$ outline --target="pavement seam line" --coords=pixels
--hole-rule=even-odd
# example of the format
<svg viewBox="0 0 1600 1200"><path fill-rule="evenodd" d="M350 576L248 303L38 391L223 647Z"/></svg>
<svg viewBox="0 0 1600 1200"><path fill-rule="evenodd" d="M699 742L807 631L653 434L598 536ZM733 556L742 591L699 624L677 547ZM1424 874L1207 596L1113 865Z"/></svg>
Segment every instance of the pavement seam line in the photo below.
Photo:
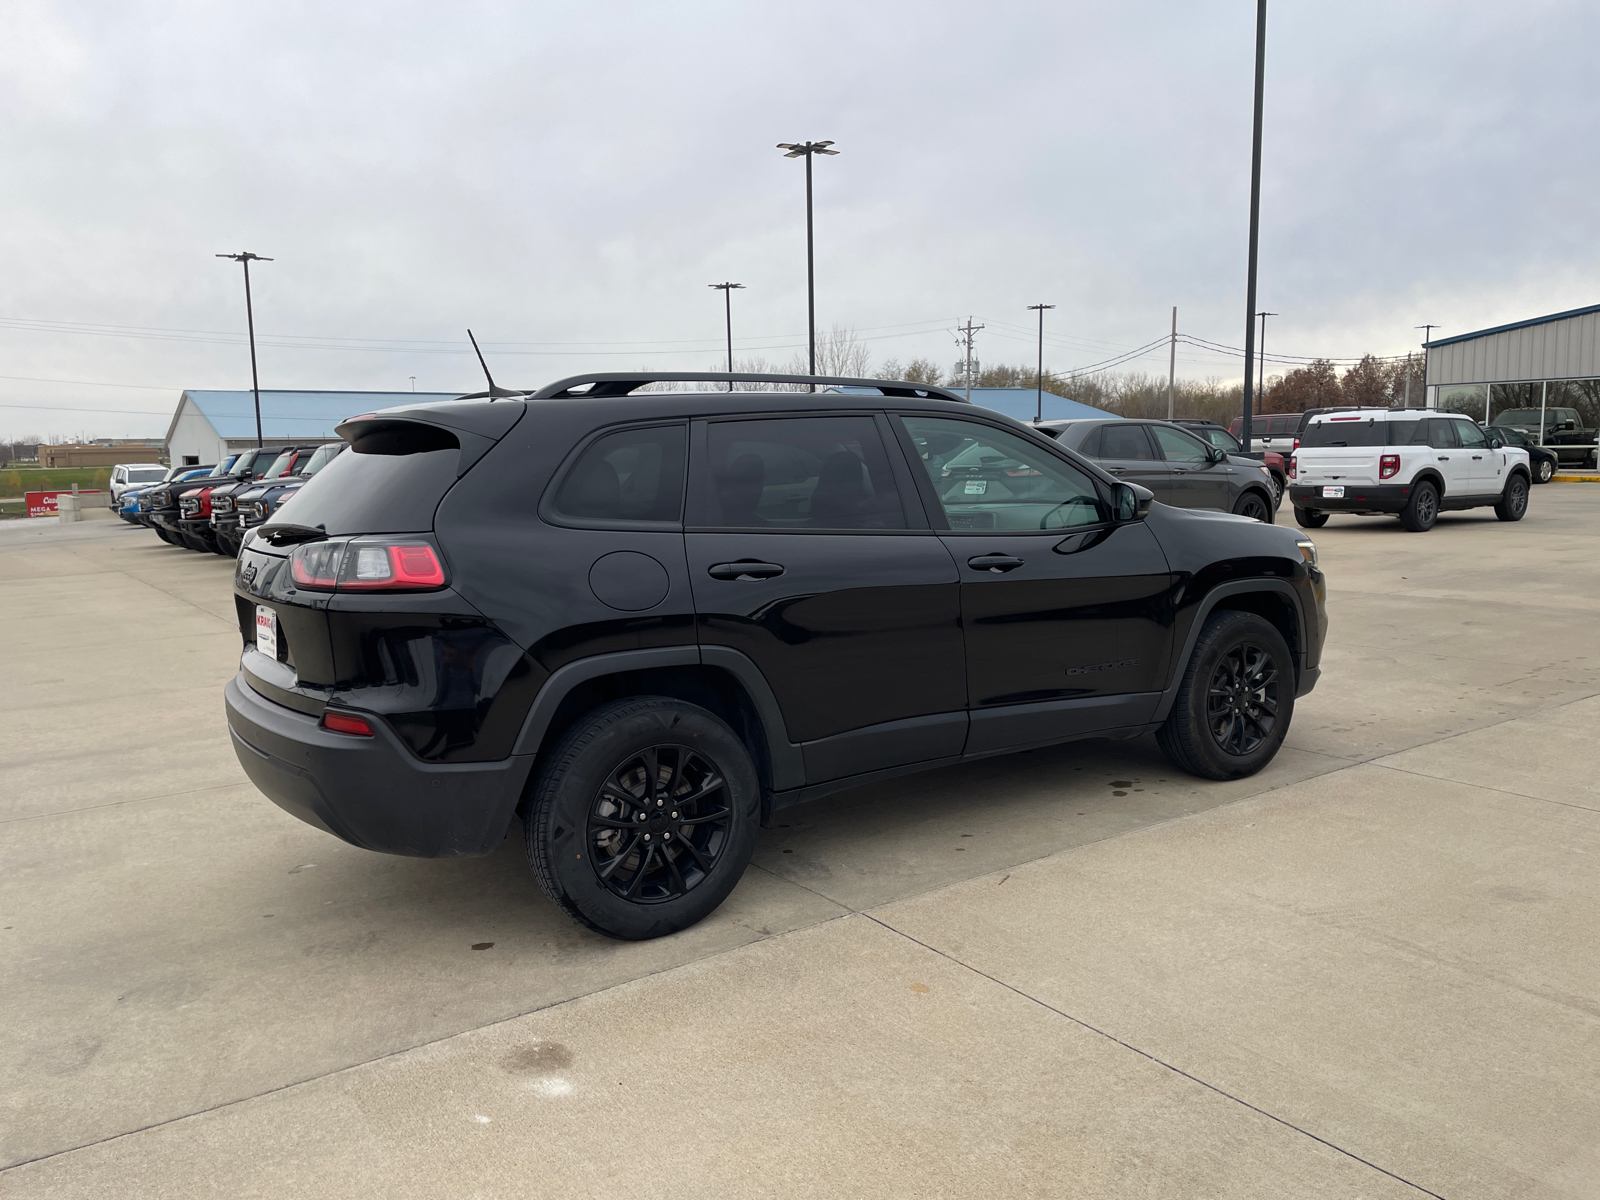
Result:
<svg viewBox="0 0 1600 1200"><path fill-rule="evenodd" d="M833 901L845 911L783 932L764 936L758 934L749 941L709 952L682 962L672 963L627 979L563 998L481 1024L399 1048L366 1059L272 1086L251 1094L221 1101L215 1104L50 1152L0 1166L0 1177L18 1169L139 1135L351 1072L423 1049L439 1045L619 989L661 975L710 961L751 945L784 938L859 914Z"/></svg>
<svg viewBox="0 0 1600 1200"><path fill-rule="evenodd" d="M1508 789L1482 783L1475 783L1432 774L1412 768L1398 766L1375 760L1365 764L1431 781L1481 789L1502 795L1594 813L1600 813L1600 809L1584 805L1516 792Z"/></svg>
<svg viewBox="0 0 1600 1200"><path fill-rule="evenodd" d="M1446 1200L1441 1195L1414 1182L1219 1087L1049 1003L897 928L868 912L860 912L861 916L890 932L1058 1016L1228 1100L1283 1126L1344 1156L1437 1200Z"/></svg>
<svg viewBox="0 0 1600 1200"><path fill-rule="evenodd" d="M150 588L168 596L177 601L220 621L231 628L234 627L234 623L197 604L188 598L171 592L155 584L134 575L125 568L118 566L111 566L110 570L123 575L134 582ZM75 550L67 551L76 556L80 553Z"/></svg>

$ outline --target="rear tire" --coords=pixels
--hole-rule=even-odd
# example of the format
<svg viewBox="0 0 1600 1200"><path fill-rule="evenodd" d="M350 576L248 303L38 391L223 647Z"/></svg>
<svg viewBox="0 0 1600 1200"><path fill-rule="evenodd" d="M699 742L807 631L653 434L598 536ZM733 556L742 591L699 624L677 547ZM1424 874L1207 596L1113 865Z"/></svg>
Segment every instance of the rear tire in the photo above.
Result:
<svg viewBox="0 0 1600 1200"><path fill-rule="evenodd" d="M1172 710L1156 736L1159 746L1176 766L1194 775L1215 780L1236 779L1256 773L1272 760L1285 738L1292 717L1296 675L1289 649L1276 627L1256 613L1225 611L1213 614L1206 622L1185 670Z"/></svg>
<svg viewBox="0 0 1600 1200"><path fill-rule="evenodd" d="M1295 506L1293 510L1296 521L1302 528L1315 529L1320 528L1326 525L1330 514L1320 511Z"/></svg>
<svg viewBox="0 0 1600 1200"><path fill-rule="evenodd" d="M1539 462L1536 467L1536 482L1542 484L1550 482L1555 472L1555 464L1547 458Z"/></svg>
<svg viewBox="0 0 1600 1200"><path fill-rule="evenodd" d="M1235 515L1246 516L1263 523L1273 524L1273 506L1257 491L1251 490L1243 493L1236 501L1232 510Z"/></svg>
<svg viewBox="0 0 1600 1200"><path fill-rule="evenodd" d="M1529 485L1527 479L1520 474L1514 474L1508 479L1501 499L1494 507L1495 515L1502 521L1510 522L1519 521L1526 513L1529 495Z"/></svg>
<svg viewBox="0 0 1600 1200"><path fill-rule="evenodd" d="M1425 532L1431 529L1437 520L1439 509L1439 497L1435 485L1424 480L1413 487L1411 496L1399 514L1399 518L1404 528L1410 532Z"/></svg>
<svg viewBox="0 0 1600 1200"><path fill-rule="evenodd" d="M545 759L537 775L525 829L529 857L542 889L572 918L599 932L625 941L665 936L694 924L716 909L739 881L753 852L759 824L760 788L749 752L730 728L705 708L660 696L635 698L604 705L576 721Z"/></svg>

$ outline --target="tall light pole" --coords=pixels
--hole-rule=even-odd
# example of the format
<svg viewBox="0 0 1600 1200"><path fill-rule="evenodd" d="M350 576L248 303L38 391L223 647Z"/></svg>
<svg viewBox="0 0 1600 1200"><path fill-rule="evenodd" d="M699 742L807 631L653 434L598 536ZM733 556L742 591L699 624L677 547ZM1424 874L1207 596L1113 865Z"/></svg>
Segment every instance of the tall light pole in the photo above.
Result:
<svg viewBox="0 0 1600 1200"><path fill-rule="evenodd" d="M1167 392L1168 407L1167 420L1174 420L1175 364L1175 354L1177 323L1177 306L1174 306L1172 312L1172 324L1169 348L1169 380Z"/></svg>
<svg viewBox="0 0 1600 1200"><path fill-rule="evenodd" d="M1039 315L1038 326L1038 350L1036 412L1035 425L1039 424L1042 420L1042 351L1044 311L1053 309L1056 305L1036 304L1027 307L1031 311L1037 311Z"/></svg>
<svg viewBox="0 0 1600 1200"><path fill-rule="evenodd" d="M708 284L709 288L723 291L725 302L725 313L727 336L727 352L728 370L730 374L734 371L733 346L731 327L731 290L743 290L745 286L739 283L728 282L717 284ZM730 392L734 390L733 380L729 380L727 385Z"/></svg>
<svg viewBox="0 0 1600 1200"><path fill-rule="evenodd" d="M257 255L251 252L242 252L235 254L219 254L214 256L239 262L243 265L252 374L252 379L258 449L263 445L256 352L253 328L253 309L251 295L249 265L251 261L274 261L273 259Z"/></svg>
<svg viewBox="0 0 1600 1200"><path fill-rule="evenodd" d="M1259 225L1260 179L1266 36L1266 0L1257 0L1257 16L1251 182L1247 267L1247 315L1245 339L1245 366L1242 401L1242 440L1245 453L1253 453L1252 438L1254 345Z"/></svg>
<svg viewBox="0 0 1600 1200"><path fill-rule="evenodd" d="M814 155L836 155L840 152L828 148L835 144L830 140L792 144L778 144L778 148L786 151L785 158L805 158L808 315L809 375L816 376L816 336L815 323L812 159ZM813 383L811 389L816 390Z"/></svg>
<svg viewBox="0 0 1600 1200"><path fill-rule="evenodd" d="M1265 368L1265 338L1266 318L1282 314L1268 312L1260 312L1255 315L1260 319L1260 345L1259 349L1260 363L1257 385L1258 396L1264 397L1266 375Z"/></svg>
<svg viewBox="0 0 1600 1200"><path fill-rule="evenodd" d="M416 377L414 375L409 377L411 384L411 390L414 394L416 390L415 385L416 381Z"/></svg>
<svg viewBox="0 0 1600 1200"><path fill-rule="evenodd" d="M1424 331L1423 354L1423 408L1427 407L1428 399L1426 377L1429 360L1429 343L1431 339L1431 329L1441 327L1434 324L1426 324L1414 328ZM1541 427L1541 437L1544 435Z"/></svg>

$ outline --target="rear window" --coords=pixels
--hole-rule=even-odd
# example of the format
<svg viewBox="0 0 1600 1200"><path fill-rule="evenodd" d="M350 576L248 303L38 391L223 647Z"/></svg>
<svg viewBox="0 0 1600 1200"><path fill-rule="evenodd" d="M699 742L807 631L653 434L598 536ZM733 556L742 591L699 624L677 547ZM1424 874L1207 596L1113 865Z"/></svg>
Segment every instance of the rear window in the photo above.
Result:
<svg viewBox="0 0 1600 1200"><path fill-rule="evenodd" d="M274 515L269 525L321 526L328 535L418 532L431 531L436 506L458 477L460 451L458 439L449 431L412 421L382 421L363 426L346 453L340 453L303 486Z"/></svg>
<svg viewBox="0 0 1600 1200"><path fill-rule="evenodd" d="M1390 422L1384 420L1364 418L1356 419L1334 419L1315 422L1307 426L1301 436L1301 448L1334 447L1371 447L1389 445Z"/></svg>
<svg viewBox="0 0 1600 1200"><path fill-rule="evenodd" d="M153 482L165 479L167 469L157 466L146 468L130 468L127 473L128 482Z"/></svg>

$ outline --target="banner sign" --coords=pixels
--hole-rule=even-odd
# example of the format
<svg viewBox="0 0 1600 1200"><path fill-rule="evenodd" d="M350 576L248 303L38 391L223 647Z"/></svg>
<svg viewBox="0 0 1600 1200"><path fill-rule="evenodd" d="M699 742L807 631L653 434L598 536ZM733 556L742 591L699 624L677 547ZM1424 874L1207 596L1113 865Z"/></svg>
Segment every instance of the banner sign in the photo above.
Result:
<svg viewBox="0 0 1600 1200"><path fill-rule="evenodd" d="M57 497L61 495L69 495L73 494L69 488L55 491L29 491L24 494L28 517L46 517L58 515ZM79 495L97 495L102 494L97 490L80 490Z"/></svg>

